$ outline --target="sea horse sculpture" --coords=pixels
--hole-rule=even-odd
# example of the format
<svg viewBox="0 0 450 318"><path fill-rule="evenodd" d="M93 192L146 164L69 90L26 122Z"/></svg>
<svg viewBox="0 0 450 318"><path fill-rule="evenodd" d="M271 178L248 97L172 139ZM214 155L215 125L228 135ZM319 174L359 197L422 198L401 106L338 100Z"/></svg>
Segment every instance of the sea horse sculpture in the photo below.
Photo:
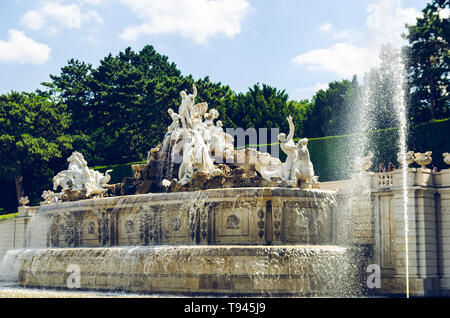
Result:
<svg viewBox="0 0 450 318"><path fill-rule="evenodd" d="M110 173L113 170L109 170L104 174L88 168L87 163L82 154L78 152L74 152L67 160L69 163L68 169L60 172L53 178L53 190L56 191L60 186L63 192L54 194L54 196L68 200L72 198L76 199L83 198L89 198L95 196L104 196L107 190L105 187L111 179ZM44 191L45 198L49 197L48 195L49 191ZM50 201L46 199L47 202Z"/></svg>

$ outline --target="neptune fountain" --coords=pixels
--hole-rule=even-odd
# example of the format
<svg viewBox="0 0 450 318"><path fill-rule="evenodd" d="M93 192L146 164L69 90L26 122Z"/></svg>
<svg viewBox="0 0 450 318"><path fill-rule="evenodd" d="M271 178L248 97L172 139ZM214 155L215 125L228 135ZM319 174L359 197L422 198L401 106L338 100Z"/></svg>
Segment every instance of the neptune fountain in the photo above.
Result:
<svg viewBox="0 0 450 318"><path fill-rule="evenodd" d="M208 110L208 103L195 103L197 91L194 85L192 94L181 92L182 101L177 113L170 108L168 112L173 121L167 130L162 143L149 151L146 164L133 165L134 178L127 178L118 184L109 185L111 170L103 174L89 169L82 155L75 151L68 160L69 168L55 175L53 191L44 191L43 202L29 224L25 249L8 251L2 262L4 276L24 287L71 288L69 282L74 273L79 275L77 289L193 295L254 295L339 296L358 295L361 291L358 275L361 268L358 248L336 244L339 228L336 191L322 190L310 159L307 139L302 139L296 145L293 139L295 130L291 117L287 118L291 132L277 136L287 157L284 163L267 153L251 149L235 150L234 137L224 131L216 109Z"/></svg>

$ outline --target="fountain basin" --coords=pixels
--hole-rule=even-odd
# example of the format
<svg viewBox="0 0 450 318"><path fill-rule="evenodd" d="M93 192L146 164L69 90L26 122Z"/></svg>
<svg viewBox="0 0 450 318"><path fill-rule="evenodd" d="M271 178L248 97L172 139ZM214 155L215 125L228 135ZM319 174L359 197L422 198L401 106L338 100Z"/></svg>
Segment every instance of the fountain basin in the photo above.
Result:
<svg viewBox="0 0 450 318"><path fill-rule="evenodd" d="M29 247L91 247L149 245L249 245L318 244L331 244L333 240L333 211L336 201L335 191L308 190L287 188L240 188L236 189L221 189L191 192L140 195L105 198L45 205L41 206L30 224Z"/></svg>
<svg viewBox="0 0 450 318"><path fill-rule="evenodd" d="M80 288L86 290L160 294L255 295L342 296L357 293L360 289L350 285L361 281L355 278L361 266L354 261L355 248L334 246L336 192L331 191L311 190L288 188L237 188L175 193L152 194L116 197L42 205L30 222L27 249L9 251L4 258L2 266L7 274L5 279L26 287L59 288L67 289L75 267L79 269Z"/></svg>
<svg viewBox="0 0 450 318"><path fill-rule="evenodd" d="M79 267L80 283L79 287L83 290L122 291L137 293L161 293L193 295L197 294L216 295L250 295L347 296L351 293L356 293L358 289L353 286L358 265L350 261L352 249L338 246L208 246L168 246L146 247L135 247L85 248L64 248L38 249L15 251L16 269L17 280L21 286L28 287L62 288L67 289L74 265Z"/></svg>

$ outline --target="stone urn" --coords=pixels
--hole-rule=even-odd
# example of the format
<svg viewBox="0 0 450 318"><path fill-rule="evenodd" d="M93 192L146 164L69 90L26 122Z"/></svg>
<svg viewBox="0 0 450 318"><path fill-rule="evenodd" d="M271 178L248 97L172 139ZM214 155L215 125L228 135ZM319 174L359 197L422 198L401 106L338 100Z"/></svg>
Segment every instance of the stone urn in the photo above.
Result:
<svg viewBox="0 0 450 318"><path fill-rule="evenodd" d="M402 166L404 158L406 158L406 160L407 166L408 166L413 163L414 163L415 159L414 157L414 153L413 151L409 151L406 153L398 153L397 156L397 160Z"/></svg>
<svg viewBox="0 0 450 318"><path fill-rule="evenodd" d="M450 153L444 153L443 156L444 157L443 161L448 165L450 165Z"/></svg>
<svg viewBox="0 0 450 318"><path fill-rule="evenodd" d="M24 207L30 202L28 196L24 196L26 197L21 197L19 200L19 204Z"/></svg>
<svg viewBox="0 0 450 318"><path fill-rule="evenodd" d="M432 161L432 156L431 158L432 153L433 152L429 151L425 153L415 153L414 156L414 161L424 169L425 169L427 165L429 165Z"/></svg>
<svg viewBox="0 0 450 318"><path fill-rule="evenodd" d="M355 168L359 171L362 172L368 171L372 166L373 164L372 160L374 156L373 154L369 154L367 157L361 158L357 158L354 163Z"/></svg>

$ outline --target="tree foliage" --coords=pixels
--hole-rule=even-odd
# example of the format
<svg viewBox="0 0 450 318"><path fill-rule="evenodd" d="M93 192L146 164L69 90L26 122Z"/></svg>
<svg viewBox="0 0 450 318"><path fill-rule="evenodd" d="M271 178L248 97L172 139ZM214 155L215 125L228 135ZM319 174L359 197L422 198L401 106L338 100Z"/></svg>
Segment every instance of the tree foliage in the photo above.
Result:
<svg viewBox="0 0 450 318"><path fill-rule="evenodd" d="M408 74L410 86L409 92L410 98L410 117L415 123L428 121L434 119L440 119L450 117L450 111L449 106L450 100L448 87L450 80L450 49L449 45L450 35L450 20L448 16L444 16L445 9L449 10L450 6L450 0L433 0L427 5L423 11L423 18L418 18L416 24L408 27L408 33L406 37L410 45L406 48L408 59Z"/></svg>
<svg viewBox="0 0 450 318"><path fill-rule="evenodd" d="M354 126L349 122L352 120L350 116L353 107L357 106L357 99L359 95L359 84L355 75L351 81L347 80L331 82L327 90L321 90L317 92L312 101L310 112L307 116L308 120L305 124L305 131L308 137L318 137L331 136L349 133L348 129Z"/></svg>
<svg viewBox="0 0 450 318"><path fill-rule="evenodd" d="M57 102L33 93L24 93L12 92L12 93L0 96L0 162L0 175L2 180L13 180L21 177L25 182L25 190L32 192L41 187L53 174L54 169L61 166L61 161L72 147L73 136L69 133L70 117L66 112L66 105Z"/></svg>

